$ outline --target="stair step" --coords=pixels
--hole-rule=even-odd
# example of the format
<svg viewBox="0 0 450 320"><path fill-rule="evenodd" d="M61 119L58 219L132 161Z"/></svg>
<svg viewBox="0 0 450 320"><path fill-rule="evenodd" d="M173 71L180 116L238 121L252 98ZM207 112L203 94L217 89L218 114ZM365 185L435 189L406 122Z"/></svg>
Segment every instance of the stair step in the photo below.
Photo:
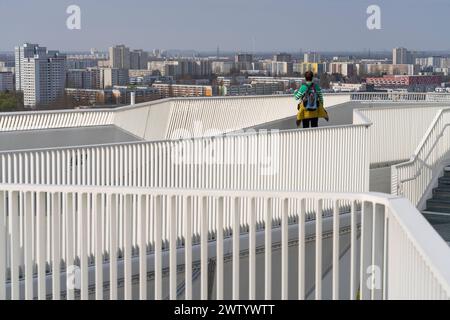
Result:
<svg viewBox="0 0 450 320"><path fill-rule="evenodd" d="M450 213L441 212L429 211L422 211L422 214L426 217L433 217L437 216L446 217L450 217Z"/></svg>
<svg viewBox="0 0 450 320"><path fill-rule="evenodd" d="M427 207L426 211L444 213L450 213L450 201L448 202L444 202L440 200L428 200L427 203Z"/></svg>
<svg viewBox="0 0 450 320"><path fill-rule="evenodd" d="M450 184L446 184L441 182L439 182L438 187L439 189L446 190L450 190Z"/></svg>
<svg viewBox="0 0 450 320"><path fill-rule="evenodd" d="M438 213L443 213L450 214L450 208L444 208L433 206L431 206L429 205L426 210L429 211L435 212Z"/></svg>
<svg viewBox="0 0 450 320"><path fill-rule="evenodd" d="M433 200L444 200L442 201L450 200L450 189L448 190L443 190L438 188L438 189L433 190Z"/></svg>
<svg viewBox="0 0 450 320"><path fill-rule="evenodd" d="M439 183L446 185L450 185L450 178L449 176L445 176L440 178L439 179Z"/></svg>
<svg viewBox="0 0 450 320"><path fill-rule="evenodd" d="M446 205L450 206L450 199L437 199L433 198L428 200L428 203L435 204L439 204Z"/></svg>

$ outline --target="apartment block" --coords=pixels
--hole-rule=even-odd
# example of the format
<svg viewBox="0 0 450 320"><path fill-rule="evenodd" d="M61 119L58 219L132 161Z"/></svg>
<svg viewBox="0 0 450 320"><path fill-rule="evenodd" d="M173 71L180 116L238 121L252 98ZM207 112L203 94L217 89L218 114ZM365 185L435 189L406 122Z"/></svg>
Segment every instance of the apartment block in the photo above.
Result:
<svg viewBox="0 0 450 320"><path fill-rule="evenodd" d="M14 89L14 74L11 72L0 72L0 92L9 91L13 91Z"/></svg>
<svg viewBox="0 0 450 320"><path fill-rule="evenodd" d="M159 90L161 98L176 97L198 97L203 96L208 97L212 96L212 86L194 85L185 85L173 84L153 83L153 87Z"/></svg>
<svg viewBox="0 0 450 320"><path fill-rule="evenodd" d="M16 47L16 90L23 91L24 97L24 105L27 107L35 107L39 105L49 105L54 103L63 98L66 84L66 56L61 54L57 51L50 51L43 47L33 44L26 44Z"/></svg>

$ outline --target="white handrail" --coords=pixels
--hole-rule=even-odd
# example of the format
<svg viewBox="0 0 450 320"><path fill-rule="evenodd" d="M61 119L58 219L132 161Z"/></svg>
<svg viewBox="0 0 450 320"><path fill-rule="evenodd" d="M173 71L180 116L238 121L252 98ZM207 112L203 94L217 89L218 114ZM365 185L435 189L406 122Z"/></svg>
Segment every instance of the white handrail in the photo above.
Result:
<svg viewBox="0 0 450 320"><path fill-rule="evenodd" d="M410 159L420 142L427 136L431 123L436 119L436 114L444 107L440 106L429 106L425 107L422 105L404 106L398 105L395 107L381 107L359 108L356 112L365 116L366 121L371 121L372 125L369 129L368 136L369 150L369 157L371 165L391 163L396 163ZM358 120L356 113L353 119Z"/></svg>
<svg viewBox="0 0 450 320"><path fill-rule="evenodd" d="M185 283L183 295L187 298L212 298L257 299L263 297L288 299L321 298L380 299L450 299L450 249L421 215L407 200L380 194L356 194L336 193L203 190L180 190L107 187L103 188L63 186L1 185L0 190L0 222L0 245L8 244L8 251L0 251L0 299L33 299L36 288L40 299L65 297L87 299L91 293L98 299L104 299L106 293L114 300L122 290L125 299L161 299L167 295L172 299L178 299L177 275L182 265ZM70 287L66 287L65 276L66 268L79 268L80 296ZM299 250L298 283L292 281L288 266L295 261L287 249L294 246ZM276 261L281 262L281 292L274 292L270 284L279 274L269 267ZM210 267L207 262L215 260L217 284L214 296L209 295ZM314 204L315 220L308 222L304 206L309 200ZM349 268L337 268L344 246L350 260ZM322 264L331 260L332 286L323 286L323 280L329 272ZM314 261L304 260L310 247L316 251ZM272 235L261 252L260 239L264 235ZM249 290L245 292L236 288L245 280L249 281ZM343 219L341 207L349 203L348 220ZM256 256L265 255L264 270L256 262ZM233 292L230 297L223 285L225 281L232 284ZM233 276L224 273L224 265L233 266ZM325 215L324 203L331 203L331 215ZM199 282L200 295L192 290L194 280ZM238 266L248 259L248 273ZM194 268L200 268L200 279L193 278ZM328 237L332 237L333 250L326 249L331 242L325 242ZM262 290L256 290L258 283L269 284ZM148 293L148 285L154 285L154 292ZM231 217L225 214L228 205L231 209ZM109 290L105 292L104 281L109 282ZM349 292L343 295L341 288L349 288ZM51 282L47 282L47 270L51 276ZM123 270L123 276L118 277L118 269ZM11 276L5 278L7 267ZM279 219L273 220L274 214L279 214ZM123 283L122 289L117 285Z"/></svg>
<svg viewBox="0 0 450 320"><path fill-rule="evenodd" d="M424 93L402 92L359 92L357 93L351 93L351 101L376 102L412 102L427 103L446 102L450 102L450 93L442 93L430 92Z"/></svg>
<svg viewBox="0 0 450 320"><path fill-rule="evenodd" d="M100 110L73 110L51 111L28 112L8 113L0 113L0 131L9 131L30 130L47 129L62 128L77 127L96 126L109 125L113 124L114 112L107 109L102 109Z"/></svg>
<svg viewBox="0 0 450 320"><path fill-rule="evenodd" d="M62 110L4 113L0 114L0 131L30 130L56 128L107 125L114 124L144 139L151 140L169 139L176 134L178 129L185 129L193 131L197 122L201 122L201 130L205 131L218 130L222 133L249 127L295 115L296 110L294 101L291 95L275 96L216 97L206 98L171 98L111 109ZM327 107L346 102L354 101L367 102L395 102L450 102L449 95L444 94L422 93L347 93L340 94L328 93L324 95ZM230 117L231 112L238 112L240 117ZM190 113L184 112L187 107Z"/></svg>
<svg viewBox="0 0 450 320"><path fill-rule="evenodd" d="M51 184L68 185L122 186L185 188L277 190L302 190L360 192L368 192L369 166L367 155L367 124L336 127L327 127L311 130L277 131L241 134L233 134L215 137L180 140L97 146L0 153L0 183Z"/></svg>
<svg viewBox="0 0 450 320"><path fill-rule="evenodd" d="M434 120L427 131L427 133L420 144L417 148L412 158L407 162L394 166L392 172L392 181L396 180L392 185L392 194L400 194L408 198L413 204L418 205L426 194L425 193L430 184L438 173L439 166L447 159L450 151L450 135L447 129L450 125L450 109L444 109L439 111Z"/></svg>

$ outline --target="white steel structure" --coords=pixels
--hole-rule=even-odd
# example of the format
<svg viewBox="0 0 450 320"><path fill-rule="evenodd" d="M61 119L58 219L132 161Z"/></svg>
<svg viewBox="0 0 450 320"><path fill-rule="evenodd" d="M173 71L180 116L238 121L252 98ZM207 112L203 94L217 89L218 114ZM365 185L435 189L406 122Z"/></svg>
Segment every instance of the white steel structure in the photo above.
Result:
<svg viewBox="0 0 450 320"><path fill-rule="evenodd" d="M0 299L373 299L450 299L450 247L420 213L449 158L447 95L425 94L361 94L325 95L332 121L328 126L307 130L295 129L295 102L288 96L261 97L169 99L116 109L0 114L0 138L31 133L35 136L63 135L66 130L102 133L115 128L132 139L92 145L88 141L53 147L17 145L0 150ZM388 176L393 195L370 192L369 184L373 169L394 165Z"/></svg>

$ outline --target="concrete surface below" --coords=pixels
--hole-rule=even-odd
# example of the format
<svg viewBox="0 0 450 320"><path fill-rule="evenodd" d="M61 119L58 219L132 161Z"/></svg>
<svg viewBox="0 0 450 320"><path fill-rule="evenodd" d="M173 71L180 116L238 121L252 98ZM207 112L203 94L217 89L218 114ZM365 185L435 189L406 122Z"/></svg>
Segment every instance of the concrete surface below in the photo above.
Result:
<svg viewBox="0 0 450 320"><path fill-rule="evenodd" d="M139 138L115 126L99 126L91 127L69 128L38 130L22 131L0 132L0 151L11 151L35 149L55 148L60 147L69 147L116 143L142 141Z"/></svg>

